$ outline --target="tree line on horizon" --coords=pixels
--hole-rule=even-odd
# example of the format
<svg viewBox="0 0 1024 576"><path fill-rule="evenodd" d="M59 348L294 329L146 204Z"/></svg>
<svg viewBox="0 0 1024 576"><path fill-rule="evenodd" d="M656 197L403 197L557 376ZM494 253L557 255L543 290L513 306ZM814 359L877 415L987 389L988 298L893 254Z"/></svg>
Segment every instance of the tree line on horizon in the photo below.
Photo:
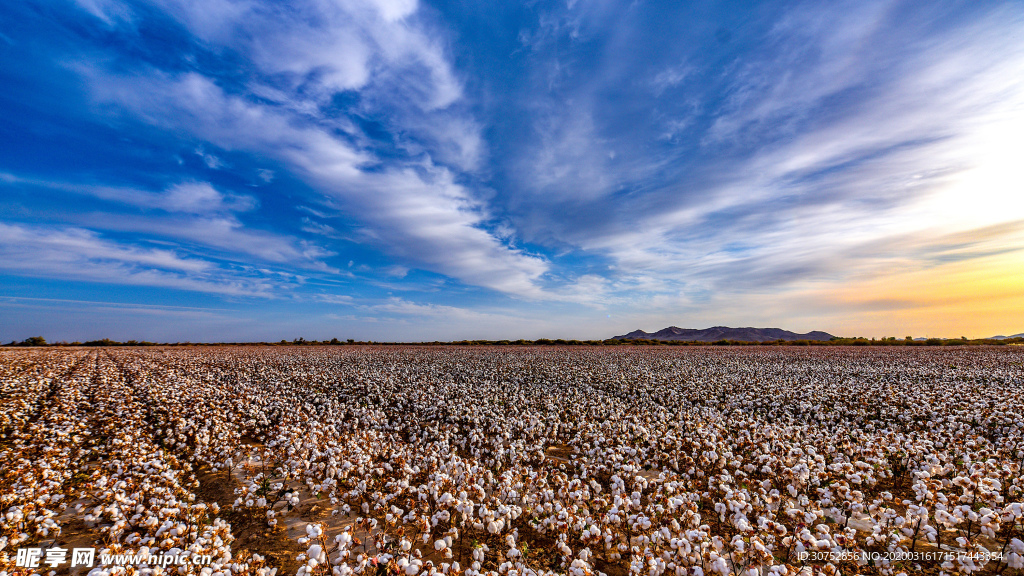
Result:
<svg viewBox="0 0 1024 576"><path fill-rule="evenodd" d="M107 338L83 342L68 342L64 341L49 343L43 336L34 336L21 341L14 341L0 345L4 347L95 347L148 346L285 346L412 345L434 346L445 345L480 346L621 346L625 345L642 346L967 346L990 345L1024 345L1024 337L1000 339L970 339L963 337L956 339L937 338L915 339L909 336L902 339L894 337L873 338L857 337L834 337L829 340L776 340L760 342L750 341L721 340L710 342L696 341L644 339L612 339L600 340L550 339L544 338L533 340L471 340L416 342L357 341L353 339L342 341L337 338L319 341L296 338L290 341L283 339L278 342L233 342L203 343L185 342L161 343L131 340L121 342Z"/></svg>

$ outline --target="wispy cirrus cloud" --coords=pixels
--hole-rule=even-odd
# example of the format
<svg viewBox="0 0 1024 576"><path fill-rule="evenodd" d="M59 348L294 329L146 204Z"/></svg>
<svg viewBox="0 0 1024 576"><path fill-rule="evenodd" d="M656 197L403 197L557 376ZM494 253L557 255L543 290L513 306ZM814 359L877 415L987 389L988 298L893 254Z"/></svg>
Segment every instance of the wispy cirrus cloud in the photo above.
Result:
<svg viewBox="0 0 1024 576"><path fill-rule="evenodd" d="M82 219L90 224L108 230L175 239L191 245L215 249L221 258L248 256L268 263L285 264L298 269L307 269L336 272L336 268L326 265L323 260L334 253L314 243L248 227L232 215L192 217L168 217L157 220L138 215L122 215L86 214Z"/></svg>
<svg viewBox="0 0 1024 576"><path fill-rule="evenodd" d="M132 23L134 17L134 13L127 4L118 0L74 0L79 7L100 20L109 26Z"/></svg>
<svg viewBox="0 0 1024 576"><path fill-rule="evenodd" d="M952 26L943 15L894 2L850 5L838 19L833 7L797 5L765 29L763 49L737 57L722 74L724 85L705 90L708 72L694 71L678 80L683 102L701 98L706 117L686 124L696 148L654 147L637 139L645 129L621 134L606 131L614 102L591 97L611 88L597 79L580 85L564 99L564 118L586 113L588 129L541 139L525 163L542 169L531 189L545 192L517 211L513 221L532 238L552 237L584 252L608 255L620 280L636 274L659 276L664 290L710 291L795 286L807 281L836 281L903 256L907 262L928 265L913 250L893 241L882 254L876 246L913 231L919 242L944 227L973 235L995 222L1020 218L1023 207L1011 189L1024 175L1004 161L994 146L1006 150L1021 144L1017 129L1024 109L1024 44L1014 32L1022 18L1004 7L973 15L970 23ZM607 150L652 149L645 167L623 173ZM976 205L1003 205L999 214L954 207L970 193L987 199ZM690 162L676 156L684 150L707 163L674 171ZM649 134L661 129L652 114ZM584 177L578 171L586 165L595 176ZM979 177L999 173L980 186ZM569 212L577 218L553 218ZM876 250L858 250L871 243ZM897 24L909 17L912 25Z"/></svg>
<svg viewBox="0 0 1024 576"><path fill-rule="evenodd" d="M98 282L171 288L224 295L270 297L283 287L281 283L262 276L225 268L207 260L184 257L171 250L127 245L105 238L93 231L81 228L0 224L0 270L47 278L63 278Z"/></svg>
<svg viewBox="0 0 1024 576"><path fill-rule="evenodd" d="M236 213L252 211L258 207L258 201L250 195L227 193L218 190L206 182L189 181L174 183L157 192L129 186L109 186L49 180L5 174L0 177L3 183L35 189L57 190L90 197L142 210L137 212L92 211L75 213L65 219L81 226L115 232L131 232L139 237L171 239L185 242L192 246L216 249L221 257L255 257L266 262L331 272L335 270L322 261L334 253L315 243L289 236L248 227L241 221Z"/></svg>
<svg viewBox="0 0 1024 576"><path fill-rule="evenodd" d="M249 211L257 207L258 203L255 198L246 195L226 194L216 190L210 183L190 181L173 184L161 192L153 192L127 187L85 186L65 186L106 200L118 202L142 208L148 208L174 212L201 214Z"/></svg>
<svg viewBox="0 0 1024 576"><path fill-rule="evenodd" d="M91 196L100 199L146 209L199 214L209 213L242 212L255 209L258 205L258 201L250 195L226 193L218 190L208 182L189 180L169 184L163 191L153 191L131 186L109 186L68 181L55 180L0 172L0 183L8 185L35 187Z"/></svg>
<svg viewBox="0 0 1024 576"><path fill-rule="evenodd" d="M241 149L269 155L283 162L323 194L340 200L349 212L355 214L372 240L403 261L480 286L530 298L544 295L536 282L548 267L543 259L506 245L481 227L488 216L483 204L455 180L450 170L425 160L385 167L370 153L355 148L315 125L295 125L282 110L228 94L208 78L192 73L176 76L153 71L147 76L118 77L94 70L89 72L99 102L115 102L152 123L175 130L188 129L193 135L228 149Z"/></svg>

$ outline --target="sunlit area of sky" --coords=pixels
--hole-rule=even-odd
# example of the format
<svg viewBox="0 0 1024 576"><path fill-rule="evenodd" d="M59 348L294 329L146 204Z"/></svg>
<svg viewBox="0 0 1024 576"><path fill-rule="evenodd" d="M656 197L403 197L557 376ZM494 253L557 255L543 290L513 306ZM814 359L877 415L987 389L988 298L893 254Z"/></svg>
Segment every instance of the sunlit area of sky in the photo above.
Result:
<svg viewBox="0 0 1024 576"><path fill-rule="evenodd" d="M1020 2L683 2L665 1L457 2L402 0L27 0L0 6L0 339L240 341L348 338L392 341L546 338L602 339L638 328L760 326L852 336L984 337L1024 332L1024 10Z"/></svg>

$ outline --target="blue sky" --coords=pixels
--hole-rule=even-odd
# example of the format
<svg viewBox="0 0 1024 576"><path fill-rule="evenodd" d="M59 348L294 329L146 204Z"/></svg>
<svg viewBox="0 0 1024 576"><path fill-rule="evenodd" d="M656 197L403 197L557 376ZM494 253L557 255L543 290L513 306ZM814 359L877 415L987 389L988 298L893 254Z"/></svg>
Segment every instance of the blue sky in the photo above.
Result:
<svg viewBox="0 0 1024 576"><path fill-rule="evenodd" d="M603 338L637 328L757 325L848 334L985 336L1024 331L1024 172L1013 151L1024 147L1024 8L1019 2L550 2L418 2L414 0L53 0L0 5L0 339L42 334L50 339L255 340L346 338L389 340L564 337Z"/></svg>

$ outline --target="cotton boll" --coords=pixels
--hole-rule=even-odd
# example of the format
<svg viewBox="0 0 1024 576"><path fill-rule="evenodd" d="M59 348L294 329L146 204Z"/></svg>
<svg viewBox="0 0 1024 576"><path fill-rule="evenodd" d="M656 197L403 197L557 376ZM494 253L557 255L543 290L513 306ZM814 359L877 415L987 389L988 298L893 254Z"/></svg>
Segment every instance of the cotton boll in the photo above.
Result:
<svg viewBox="0 0 1024 576"><path fill-rule="evenodd" d="M307 549L306 554L308 558L313 559L321 563L326 561L326 555L321 546L317 544L313 544Z"/></svg>

